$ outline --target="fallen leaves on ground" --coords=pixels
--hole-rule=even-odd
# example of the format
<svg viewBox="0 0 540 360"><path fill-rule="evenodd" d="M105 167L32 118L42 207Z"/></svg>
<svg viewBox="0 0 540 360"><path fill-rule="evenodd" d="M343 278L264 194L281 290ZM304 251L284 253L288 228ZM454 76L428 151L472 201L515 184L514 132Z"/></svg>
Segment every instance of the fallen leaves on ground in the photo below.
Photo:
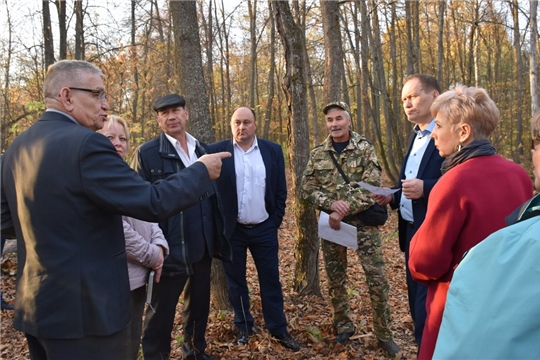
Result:
<svg viewBox="0 0 540 360"><path fill-rule="evenodd" d="M357 327L356 333L345 346L332 342L335 336L332 325L332 312L329 304L327 280L321 255L319 263L322 296L313 296L297 297L293 290L295 260L294 255L294 219L291 212L287 211L279 233L280 249L280 273L290 334L302 345L302 349L295 353L282 347L264 328L256 269L250 257L248 261L248 282L251 293L251 307L259 332L251 338L249 344L245 346L235 345L236 332L234 328L232 313L212 309L207 328L207 352L218 358L225 359L256 360L299 359L387 359L386 355L377 345L377 341L372 331L372 315L368 290L360 261L354 251L348 250L348 285L350 296L351 315ZM403 253L399 249L397 237L397 216L392 211L386 225L380 228L384 249L386 273L390 284L390 302L392 313L392 327L396 343L402 348L398 356L404 359L413 359L417 356L412 330L412 322L409 315ZM13 312L3 311L1 315L0 359L29 359L25 336L12 328ZM8 302L13 303L15 294L15 275L16 258L15 254L9 254L4 257L2 268L2 290L4 297ZM181 347L183 336L181 321L182 304L179 303L172 335L172 344L171 359L182 359Z"/></svg>

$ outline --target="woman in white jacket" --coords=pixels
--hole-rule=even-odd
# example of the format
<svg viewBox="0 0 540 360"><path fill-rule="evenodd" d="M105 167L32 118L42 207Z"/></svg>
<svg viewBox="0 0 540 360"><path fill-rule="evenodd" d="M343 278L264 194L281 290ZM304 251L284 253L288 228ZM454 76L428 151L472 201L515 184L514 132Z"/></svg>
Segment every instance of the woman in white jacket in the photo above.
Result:
<svg viewBox="0 0 540 360"><path fill-rule="evenodd" d="M129 279L131 292L130 297L130 302L132 309L132 314L126 338L126 359L137 359L140 343L142 328L142 318L146 294L146 285L150 270L155 270L155 282L159 282L164 259L168 254L169 248L161 229L156 223L151 223L128 217L122 216L128 262ZM119 155L124 159L129 149L130 134L126 121L119 116L109 115L102 129L98 131L109 139L115 147Z"/></svg>

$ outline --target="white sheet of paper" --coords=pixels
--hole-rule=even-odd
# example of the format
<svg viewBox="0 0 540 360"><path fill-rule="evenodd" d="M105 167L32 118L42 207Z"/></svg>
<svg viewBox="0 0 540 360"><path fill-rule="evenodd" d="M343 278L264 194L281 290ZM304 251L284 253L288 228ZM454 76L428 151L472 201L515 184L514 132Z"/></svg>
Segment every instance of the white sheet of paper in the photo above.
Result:
<svg viewBox="0 0 540 360"><path fill-rule="evenodd" d="M351 248L355 250L358 248L357 237L357 230L355 226L350 225L343 222L340 223L340 230L335 230L330 227L329 222L329 214L321 211L318 225L319 237L324 239L335 243L341 245Z"/></svg>
<svg viewBox="0 0 540 360"><path fill-rule="evenodd" d="M358 185L364 188L374 194L378 195L387 196L394 193L398 191L400 189L395 189L378 187L362 182L357 182Z"/></svg>

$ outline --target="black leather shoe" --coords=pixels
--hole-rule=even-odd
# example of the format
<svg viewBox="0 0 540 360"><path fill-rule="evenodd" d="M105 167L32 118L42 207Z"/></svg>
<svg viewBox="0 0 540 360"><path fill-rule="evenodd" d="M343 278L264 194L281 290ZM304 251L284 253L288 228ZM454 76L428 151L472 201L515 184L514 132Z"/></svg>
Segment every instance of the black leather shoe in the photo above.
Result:
<svg viewBox="0 0 540 360"><path fill-rule="evenodd" d="M386 341L378 340L379 345L389 356L393 358L397 355L400 350L400 347L392 340Z"/></svg>
<svg viewBox="0 0 540 360"><path fill-rule="evenodd" d="M248 344L249 340L249 338L258 332L256 327L252 326L248 331L240 330L238 331L237 340L237 344L240 345L244 345Z"/></svg>
<svg viewBox="0 0 540 360"><path fill-rule="evenodd" d="M185 360L220 360L206 353L201 353L199 354L192 354L184 357Z"/></svg>
<svg viewBox="0 0 540 360"><path fill-rule="evenodd" d="M287 348L295 352L299 351L301 348L300 344L293 339L288 332L283 334L273 335L273 337L277 339L283 347Z"/></svg>
<svg viewBox="0 0 540 360"><path fill-rule="evenodd" d="M1 299L1 303L0 304L1 310L14 310L14 306L5 301L2 297Z"/></svg>
<svg viewBox="0 0 540 360"><path fill-rule="evenodd" d="M337 335L334 341L343 345L345 345L348 341L350 337L354 335L355 332L354 331L350 331L348 332L344 332Z"/></svg>

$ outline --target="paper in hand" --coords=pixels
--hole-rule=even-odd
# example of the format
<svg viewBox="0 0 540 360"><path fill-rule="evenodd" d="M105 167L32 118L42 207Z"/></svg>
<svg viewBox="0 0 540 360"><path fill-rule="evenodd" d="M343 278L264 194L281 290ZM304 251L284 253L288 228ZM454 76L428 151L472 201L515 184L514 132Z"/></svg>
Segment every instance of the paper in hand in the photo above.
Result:
<svg viewBox="0 0 540 360"><path fill-rule="evenodd" d="M398 191L400 189L395 189L378 187L368 184L364 182L357 182L357 184L367 190L376 195L388 196L389 195L394 193Z"/></svg>
<svg viewBox="0 0 540 360"><path fill-rule="evenodd" d="M351 248L355 250L358 248L357 235L357 230L355 226L350 225L340 221L340 230L335 230L330 227L329 222L329 214L321 211L318 225L319 237L337 244Z"/></svg>

